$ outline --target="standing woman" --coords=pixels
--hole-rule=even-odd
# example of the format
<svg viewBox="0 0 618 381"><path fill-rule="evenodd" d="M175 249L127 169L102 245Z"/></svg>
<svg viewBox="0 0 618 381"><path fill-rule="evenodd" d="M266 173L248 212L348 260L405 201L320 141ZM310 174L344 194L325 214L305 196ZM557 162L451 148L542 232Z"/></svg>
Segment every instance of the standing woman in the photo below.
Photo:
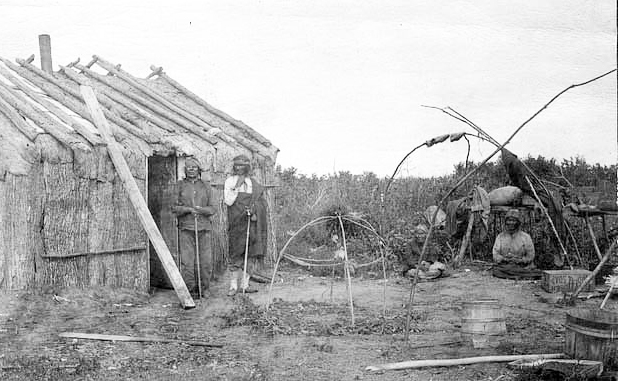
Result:
<svg viewBox="0 0 618 381"><path fill-rule="evenodd" d="M201 296L208 292L212 270L212 259L211 238L212 224L209 218L217 212L213 204L211 186L200 179L201 170L200 163L194 158L190 157L185 160L185 178L179 182L175 202L172 207L172 212L177 216L179 233L179 244L181 263L181 274L189 290L199 295L201 286ZM196 260L199 254L199 262ZM197 283L199 278L201 285Z"/></svg>
<svg viewBox="0 0 618 381"><path fill-rule="evenodd" d="M245 293L258 292L249 286L250 270L243 276L246 246L248 241L248 248L247 255L249 264L255 260L262 260L266 253L267 222L265 202L263 197L264 187L251 176L250 159L244 155L239 155L233 159L233 175L227 178L224 184L224 201L227 206L228 214L228 231L229 243L228 272L230 276L230 286L228 295L232 296L236 294L239 288L238 281L240 277L240 287ZM250 233L247 238L247 227Z"/></svg>

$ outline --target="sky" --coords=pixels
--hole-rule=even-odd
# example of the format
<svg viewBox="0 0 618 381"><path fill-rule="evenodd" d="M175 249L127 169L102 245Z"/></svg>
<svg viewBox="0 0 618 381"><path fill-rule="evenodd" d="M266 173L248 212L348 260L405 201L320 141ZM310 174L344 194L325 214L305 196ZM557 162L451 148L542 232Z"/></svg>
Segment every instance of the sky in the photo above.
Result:
<svg viewBox="0 0 618 381"><path fill-rule="evenodd" d="M474 0L446 1L396 0L250 0L188 0L184 1L76 0L54 1L0 0L0 56L13 60L35 54L35 64L40 65L38 34L50 34L54 69L80 58L85 64L95 53L136 76L147 77L151 65L162 66L166 73L216 107L253 127L280 149L277 161L283 168L296 167L300 173L321 175L342 171L389 176L406 153L434 136L461 131L475 133L470 127L426 105L441 107L451 106L503 143L520 125L562 90L616 68L616 2L608 0ZM588 163L615 164L617 160L617 82L615 73L587 85L569 90L523 128L507 147L518 155L561 159L582 156ZM467 144L462 140L417 150L402 166L400 176L437 176L451 173L455 164L466 160ZM495 150L494 146L471 138L470 159L479 162Z"/></svg>

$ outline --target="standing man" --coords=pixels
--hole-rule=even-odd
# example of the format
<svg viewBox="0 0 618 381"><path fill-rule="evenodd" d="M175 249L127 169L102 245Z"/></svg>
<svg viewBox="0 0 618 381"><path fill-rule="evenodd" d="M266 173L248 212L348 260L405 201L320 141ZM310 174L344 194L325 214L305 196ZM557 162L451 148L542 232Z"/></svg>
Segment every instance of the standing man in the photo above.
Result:
<svg viewBox="0 0 618 381"><path fill-rule="evenodd" d="M177 215L179 234L179 245L181 264L181 274L189 290L194 293L199 295L198 272L201 283L201 294L205 295L209 288L209 284L212 268L211 231L213 227L209 217L217 213L213 203L210 185L200 180L201 168L197 159L190 157L185 160L185 178L178 183L178 191L171 211ZM196 258L199 254L199 268Z"/></svg>
<svg viewBox="0 0 618 381"><path fill-rule="evenodd" d="M224 186L224 201L227 206L228 214L229 257L228 270L230 277L230 288L227 296L234 296L238 290L238 279L242 277L240 288L247 293L258 291L249 287L249 269L243 278L243 274L246 246L248 240L248 248L247 255L249 264L254 260L260 260L264 258L266 251L267 223L265 202L263 196L264 188L250 175L251 171L250 160L246 155L239 155L233 159L233 175L226 179ZM247 229L249 234L247 238Z"/></svg>

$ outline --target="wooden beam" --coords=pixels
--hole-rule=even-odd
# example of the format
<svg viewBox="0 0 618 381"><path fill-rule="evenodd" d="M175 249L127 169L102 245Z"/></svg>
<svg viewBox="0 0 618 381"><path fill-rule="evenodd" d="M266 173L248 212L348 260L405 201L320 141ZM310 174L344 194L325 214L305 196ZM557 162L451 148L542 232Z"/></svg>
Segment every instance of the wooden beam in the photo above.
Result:
<svg viewBox="0 0 618 381"><path fill-rule="evenodd" d="M121 147L112 134L92 88L85 86L80 86L80 91L96 125L107 144L107 148L110 156L119 176L123 183L140 221L153 245L166 273L168 276L180 300L182 306L186 309L195 307L195 303L192 298L167 246L155 222L122 154Z"/></svg>
<svg viewBox="0 0 618 381"><path fill-rule="evenodd" d="M368 366L366 370L371 371L394 370L399 370L426 367L454 366L474 364L478 363L497 362L509 362L517 360L530 360L553 359L563 358L566 356L561 353L556 353L554 354L515 355L491 356L475 357L452 359L419 360L415 360L396 363L390 363L374 366Z"/></svg>
<svg viewBox="0 0 618 381"><path fill-rule="evenodd" d="M115 341L133 342L176 343L197 346L213 347L220 348L224 346L221 344L188 340L170 339L154 337L137 337L120 335L95 334L74 332L64 332L59 334L60 337L66 338L87 339L92 340Z"/></svg>

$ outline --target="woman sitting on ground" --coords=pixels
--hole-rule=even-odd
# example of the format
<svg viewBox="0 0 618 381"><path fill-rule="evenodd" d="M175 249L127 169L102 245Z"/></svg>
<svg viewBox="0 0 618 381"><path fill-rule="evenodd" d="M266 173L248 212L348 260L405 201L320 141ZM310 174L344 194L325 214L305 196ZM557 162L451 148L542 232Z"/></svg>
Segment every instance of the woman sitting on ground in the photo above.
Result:
<svg viewBox="0 0 618 381"><path fill-rule="evenodd" d="M493 275L500 278L519 279L533 279L540 278L541 274L536 268L534 263L535 253L534 246L530 235L520 229L522 221L519 211L516 209L511 209L506 213L505 220L506 229L497 236L493 248L493 259L496 264L493 268Z"/></svg>

